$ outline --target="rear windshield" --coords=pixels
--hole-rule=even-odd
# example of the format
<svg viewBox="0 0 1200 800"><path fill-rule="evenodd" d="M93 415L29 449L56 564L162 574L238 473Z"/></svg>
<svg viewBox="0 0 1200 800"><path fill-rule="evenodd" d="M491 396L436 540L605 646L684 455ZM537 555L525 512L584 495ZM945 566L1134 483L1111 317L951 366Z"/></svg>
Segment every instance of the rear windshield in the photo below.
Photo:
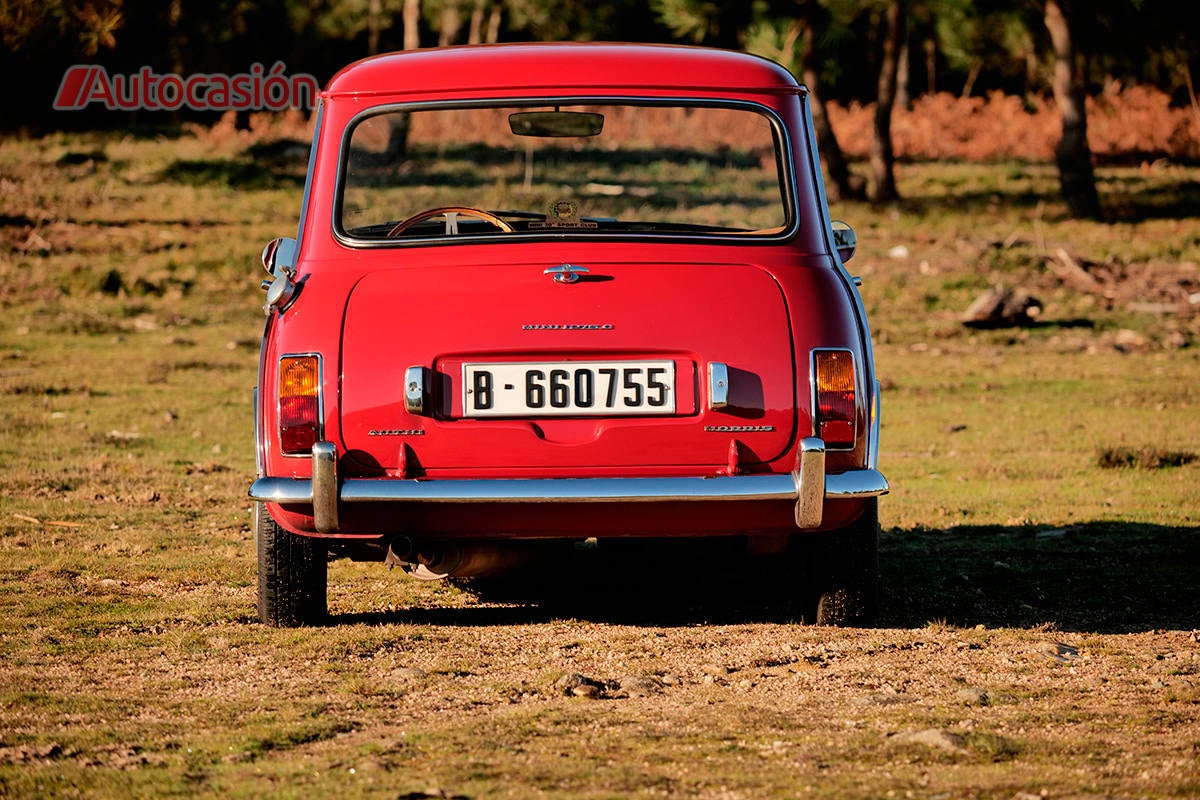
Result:
<svg viewBox="0 0 1200 800"><path fill-rule="evenodd" d="M352 126L343 154L341 195L336 223L340 236L375 242L447 241L449 237L610 236L703 236L778 237L789 229L790 171L783 167L780 127L760 108L670 105L592 104L588 105L456 107L393 110L364 117Z"/></svg>

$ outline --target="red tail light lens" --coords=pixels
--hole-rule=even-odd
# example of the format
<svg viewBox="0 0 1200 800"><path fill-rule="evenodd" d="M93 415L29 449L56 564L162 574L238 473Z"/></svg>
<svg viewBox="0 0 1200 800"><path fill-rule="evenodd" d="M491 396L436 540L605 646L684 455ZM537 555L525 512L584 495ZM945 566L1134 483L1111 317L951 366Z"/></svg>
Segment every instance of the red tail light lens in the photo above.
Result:
<svg viewBox="0 0 1200 800"><path fill-rule="evenodd" d="M831 448L852 448L855 440L856 396L855 370L852 353L842 350L820 350L813 353L816 412L816 434Z"/></svg>
<svg viewBox="0 0 1200 800"><path fill-rule="evenodd" d="M290 455L309 454L320 436L320 358L314 355L288 356L281 359L278 380L279 416L279 433L281 452Z"/></svg>

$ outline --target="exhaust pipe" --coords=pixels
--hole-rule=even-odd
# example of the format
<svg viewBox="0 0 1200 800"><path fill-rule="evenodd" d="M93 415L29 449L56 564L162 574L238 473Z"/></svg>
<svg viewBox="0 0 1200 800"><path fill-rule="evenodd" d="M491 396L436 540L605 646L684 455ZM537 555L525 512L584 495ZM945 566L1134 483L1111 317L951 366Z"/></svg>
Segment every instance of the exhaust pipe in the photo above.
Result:
<svg viewBox="0 0 1200 800"><path fill-rule="evenodd" d="M544 546L538 548L537 543L511 542L499 545L488 543L449 543L419 542L402 535L390 541L384 564L390 567L399 566L412 577L424 580L439 580L450 577L489 577L510 573L517 568L531 564L548 551Z"/></svg>

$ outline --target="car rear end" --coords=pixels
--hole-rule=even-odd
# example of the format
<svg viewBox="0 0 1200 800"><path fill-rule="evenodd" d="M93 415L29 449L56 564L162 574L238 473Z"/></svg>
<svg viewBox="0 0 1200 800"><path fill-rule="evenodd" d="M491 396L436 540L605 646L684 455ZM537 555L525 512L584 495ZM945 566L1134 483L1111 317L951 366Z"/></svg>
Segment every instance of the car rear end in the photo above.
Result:
<svg viewBox="0 0 1200 800"><path fill-rule="evenodd" d="M272 272L257 403L259 533L288 547L381 558L423 575L478 575L506 569L537 545L579 540L736 538L753 552L811 550L806 543L822 542L816 597L839 591L832 562L872 560L876 497L888 489L878 467L878 395L866 322L854 283L843 267L825 203L804 92L784 70L758 58L701 49L591 45L533 45L398 55L362 62L336 77L324 96L298 240L266 258ZM286 593L310 598L287 613L263 612L267 622L311 622L325 607L300 589L316 580L311 566ZM454 83L456 73L486 76L472 87ZM856 536L855 556L829 549ZM278 575L279 558L259 570ZM828 622L862 617L829 613Z"/></svg>

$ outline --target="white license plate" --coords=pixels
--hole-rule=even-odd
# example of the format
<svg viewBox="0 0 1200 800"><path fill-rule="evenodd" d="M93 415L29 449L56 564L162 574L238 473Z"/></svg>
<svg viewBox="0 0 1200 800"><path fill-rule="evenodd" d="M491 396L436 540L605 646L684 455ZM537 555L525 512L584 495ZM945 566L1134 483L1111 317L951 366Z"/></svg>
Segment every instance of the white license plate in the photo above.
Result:
<svg viewBox="0 0 1200 800"><path fill-rule="evenodd" d="M669 360L637 361L498 363L463 364L463 416L468 417L508 417L606 415L669 415L675 413L675 363Z"/></svg>

